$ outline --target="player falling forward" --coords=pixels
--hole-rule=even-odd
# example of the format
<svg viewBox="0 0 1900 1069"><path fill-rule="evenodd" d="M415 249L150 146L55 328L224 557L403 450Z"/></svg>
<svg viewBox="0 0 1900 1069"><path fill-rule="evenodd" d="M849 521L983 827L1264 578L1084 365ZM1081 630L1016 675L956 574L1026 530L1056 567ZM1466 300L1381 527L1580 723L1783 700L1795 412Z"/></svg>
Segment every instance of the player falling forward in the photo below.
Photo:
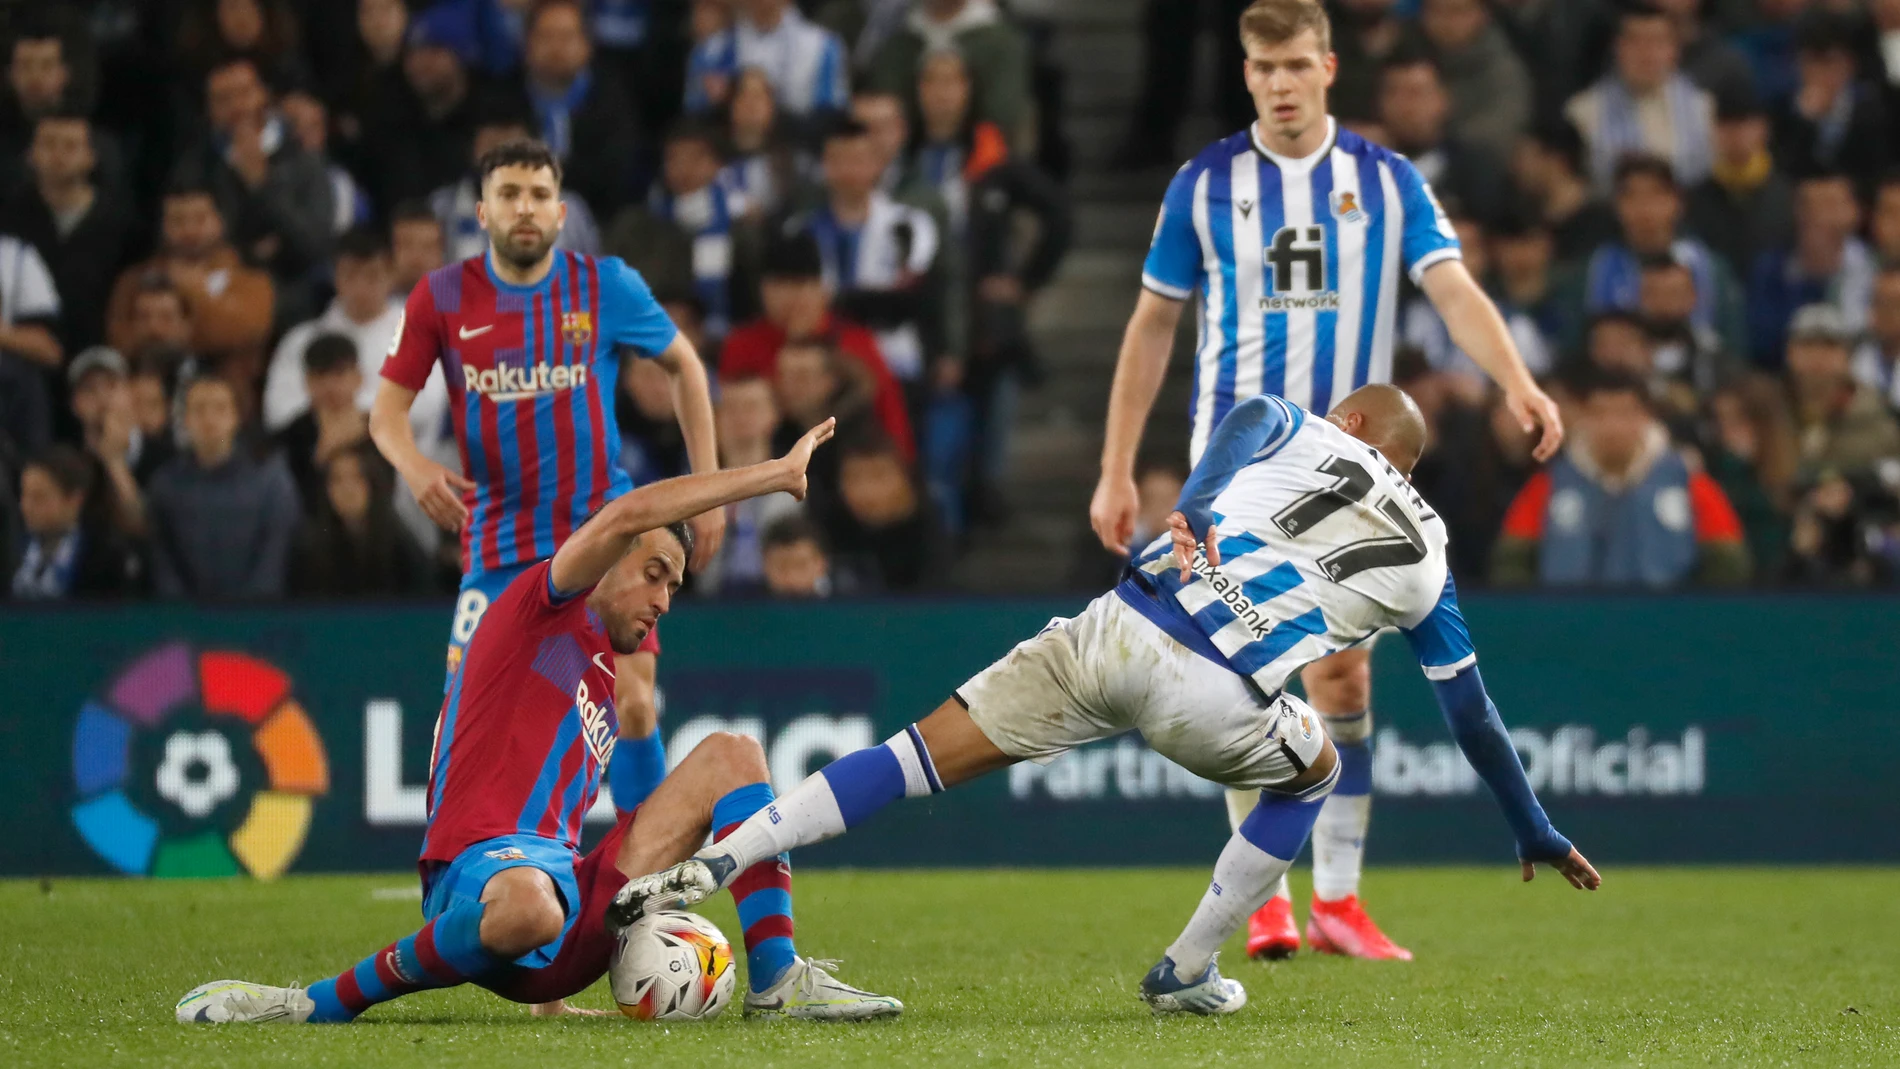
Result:
<svg viewBox="0 0 1900 1069"><path fill-rule="evenodd" d="M614 399L622 352L657 361L672 378L675 405L693 472L718 468L708 378L698 354L658 304L644 280L620 259L585 256L553 247L566 218L559 161L541 141L517 140L500 144L481 158L479 218L491 237L488 252L431 272L410 293L371 416L371 435L426 511L444 529L461 534L465 572L451 628L445 694L485 611L516 576L551 553L590 515L633 487L620 465ZM615 805L623 811L635 808L665 773L664 751L650 718L653 636L639 653L619 657L620 704L638 713L609 773ZM408 420L409 407L436 363L443 364L465 478L418 450ZM692 518L695 570L717 551L726 520L719 511Z"/></svg>
<svg viewBox="0 0 1900 1069"><path fill-rule="evenodd" d="M1397 294L1405 271L1441 314L1455 343L1503 387L1506 405L1528 431L1543 427L1535 457L1548 460L1562 442L1557 406L1533 382L1494 306L1462 264L1456 236L1419 171L1405 158L1339 128L1327 112L1327 91L1337 71L1328 17L1312 0L1256 0L1238 20L1246 58L1245 81L1257 107L1258 124L1211 145L1179 170L1167 190L1141 282L1143 287L1125 333L1110 399L1100 477L1090 508L1091 524L1107 549L1126 555L1138 513L1134 466L1142 430L1164 376L1184 302L1200 290L1200 331L1195 360L1190 460L1199 460L1213 431L1234 405L1260 394L1277 395L1316 413L1368 383L1390 382ZM1313 835L1315 888L1306 937L1315 950L1372 958L1410 959L1367 916L1357 895L1370 810L1372 721L1368 645L1318 660L1302 673L1305 689L1337 747L1342 766L1339 784L1320 812ZM1301 941L1284 882L1250 923L1249 955L1286 958ZM1236 829L1254 805L1251 794L1229 792L1229 816Z"/></svg>
<svg viewBox="0 0 1900 1069"><path fill-rule="evenodd" d="M727 830L772 800L767 765L757 741L730 734L712 735L684 758L635 813L628 814L583 858L575 846L615 741L614 675L608 658L637 650L681 583L693 545L685 520L732 502L779 491L803 498L810 454L836 427L827 420L776 462L652 483L615 500L565 541L551 559L527 568L502 591L472 642L445 708L430 768L428 825L421 863L425 925L340 974L303 989L225 980L199 986L177 1002L181 1022L346 1022L379 1003L413 992L473 983L514 1001L549 1005L583 990L605 973L616 941L603 922L605 907L628 878L685 859L713 829ZM777 856L763 858L731 883L744 931L750 981L745 1014L818 1019L861 1019L900 1013L901 1002L851 988L794 951L788 863Z"/></svg>
<svg viewBox="0 0 1900 1069"><path fill-rule="evenodd" d="M1219 947L1272 893L1308 836L1323 800L1342 774L1335 748L1306 704L1282 689L1294 672L1316 658L1366 642L1383 627L1400 627L1411 641L1460 748L1498 800L1515 835L1525 881L1546 861L1579 888L1595 889L1601 881L1584 857L1549 824L1485 689L1445 562L1445 525L1412 490L1406 477L1424 445L1424 423L1411 399L1391 386L1368 386L1347 396L1325 420L1275 397L1255 397L1236 406L1211 436L1164 534L1140 552L1121 583L1073 619L1058 619L960 688L952 700L882 744L835 761L713 845L677 867L627 882L608 911L609 922L625 926L654 908L700 902L767 857L841 835L896 799L929 795L1022 760L1041 760L1133 728L1156 750L1203 777L1260 795L1215 865L1212 882L1186 928L1141 983L1141 996L1158 1010L1211 1014L1237 1011L1247 1000L1241 984L1221 977L1214 958Z"/></svg>

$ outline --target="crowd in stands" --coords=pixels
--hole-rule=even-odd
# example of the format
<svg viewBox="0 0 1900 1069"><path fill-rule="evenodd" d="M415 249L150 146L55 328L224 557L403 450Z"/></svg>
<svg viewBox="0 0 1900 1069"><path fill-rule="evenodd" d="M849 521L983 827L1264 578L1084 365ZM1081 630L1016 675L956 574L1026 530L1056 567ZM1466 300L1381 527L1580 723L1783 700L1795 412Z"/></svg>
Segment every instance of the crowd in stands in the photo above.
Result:
<svg viewBox="0 0 1900 1069"><path fill-rule="evenodd" d="M1869 585L1900 582L1900 61L1900 0L1330 0L1340 70L1331 100L1342 125L1408 155L1430 181L1461 240L1465 262L1493 295L1527 363L1562 405L1570 437L1563 454L1541 468L1530 460L1530 440L1427 302L1414 294L1398 315L1395 379L1422 404L1435 433L1414 481L1450 524L1453 571L1464 584L1661 588L1754 584ZM1180 113L1179 41L1158 43L1122 160L1143 165L1176 158L1171 125ZM1238 128L1252 105L1223 83L1218 103ZM1194 32L1162 18L1170 3L1150 4L1150 29L1177 37Z"/></svg>
<svg viewBox="0 0 1900 1069"><path fill-rule="evenodd" d="M563 162L566 249L627 259L716 372L718 440L723 464L763 461L827 415L842 423L803 505L783 495L732 506L723 551L693 585L703 594L811 597L940 587L970 529L1002 519L999 482L1015 392L1036 367L1026 310L1071 240L1046 27L980 0L63 0L0 4L0 568L15 601L151 596L208 599L384 597L454 591L459 547L424 515L368 439L366 418L409 291L433 268L486 251L475 163L488 148L525 135L545 140ZM638 484L686 471L667 375L651 361L625 358L616 395L622 462ZM456 463L439 368L410 413L422 449Z"/></svg>

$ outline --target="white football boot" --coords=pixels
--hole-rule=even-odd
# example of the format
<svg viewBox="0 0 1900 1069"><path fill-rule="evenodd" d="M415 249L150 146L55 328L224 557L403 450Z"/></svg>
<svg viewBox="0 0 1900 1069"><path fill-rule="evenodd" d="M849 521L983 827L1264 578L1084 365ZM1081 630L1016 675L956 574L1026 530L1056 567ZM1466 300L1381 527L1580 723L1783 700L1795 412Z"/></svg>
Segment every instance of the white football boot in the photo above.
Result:
<svg viewBox="0 0 1900 1069"><path fill-rule="evenodd" d="M1218 1015L1234 1013L1246 1005L1247 997L1244 987L1238 982L1221 976L1217 967L1217 960L1211 960L1205 970L1191 981L1178 980L1174 963L1166 955L1141 981L1139 996L1157 1012L1183 1012L1204 1015Z"/></svg>
<svg viewBox="0 0 1900 1069"><path fill-rule="evenodd" d="M630 880L616 894L606 911L608 930L617 932L634 924L650 913L666 910L687 910L699 905L722 889L738 875L737 866L730 858L716 855L706 858L694 857L671 868Z"/></svg>
<svg viewBox="0 0 1900 1069"><path fill-rule="evenodd" d="M858 1021L900 1015L904 1005L894 997L878 995L854 988L838 980L831 972L839 966L839 961L798 957L774 986L763 992L747 992L742 1013L748 1019L756 1017L830 1021Z"/></svg>
<svg viewBox="0 0 1900 1069"><path fill-rule="evenodd" d="M175 1006L176 1019L181 1023L305 1023L315 1008L315 1004L301 986L276 987L233 980L220 980L198 986L181 998Z"/></svg>

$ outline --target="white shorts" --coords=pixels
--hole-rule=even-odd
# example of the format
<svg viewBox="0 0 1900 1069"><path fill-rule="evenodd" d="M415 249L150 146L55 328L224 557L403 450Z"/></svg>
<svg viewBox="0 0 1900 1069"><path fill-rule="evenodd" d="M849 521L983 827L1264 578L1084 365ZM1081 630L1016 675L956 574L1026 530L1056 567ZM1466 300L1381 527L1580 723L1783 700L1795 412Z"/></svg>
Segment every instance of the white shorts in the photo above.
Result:
<svg viewBox="0 0 1900 1069"><path fill-rule="evenodd" d="M1303 774L1323 752L1327 737L1317 714L1299 698L1284 693L1267 703L1250 681L1186 648L1112 592L1097 598L1075 619L1058 618L958 689L957 695L982 733L1004 753L1020 759L1046 761L1074 747L1136 729L1155 750L1205 779L1240 789L1275 788Z"/></svg>

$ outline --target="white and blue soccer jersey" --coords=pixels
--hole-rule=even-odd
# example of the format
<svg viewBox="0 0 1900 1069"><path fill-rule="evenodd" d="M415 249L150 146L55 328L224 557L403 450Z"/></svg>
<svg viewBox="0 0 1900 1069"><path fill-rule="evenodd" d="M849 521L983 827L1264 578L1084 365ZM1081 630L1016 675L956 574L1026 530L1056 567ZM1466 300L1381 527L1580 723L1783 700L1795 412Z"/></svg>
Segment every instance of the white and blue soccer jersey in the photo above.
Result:
<svg viewBox="0 0 1900 1069"><path fill-rule="evenodd" d="M1216 527L1219 566L1197 551L1190 579L1184 584L1169 536L1158 537L1137 555L1120 591L1124 599L1184 644L1252 679L1267 696L1277 694L1292 674L1316 659L1365 642L1387 627L1404 629L1429 677L1448 680L1476 660L1448 573L1445 524L1379 452L1331 423L1277 397L1261 396L1240 403L1217 431L1181 494L1180 509L1198 534Z"/></svg>
<svg viewBox="0 0 1900 1069"><path fill-rule="evenodd" d="M1325 147L1304 160L1278 156L1262 146L1250 128L1209 146L1179 171L1167 190L1143 274L1143 286L1164 297L1187 301L1198 288L1201 294L1192 409L1191 459L1198 461L1212 431L1236 403L1259 394L1277 395L1317 414L1363 384L1389 382L1402 269L1416 282L1428 267L1461 254L1454 231L1426 182L1406 158L1336 127L1331 118Z"/></svg>

